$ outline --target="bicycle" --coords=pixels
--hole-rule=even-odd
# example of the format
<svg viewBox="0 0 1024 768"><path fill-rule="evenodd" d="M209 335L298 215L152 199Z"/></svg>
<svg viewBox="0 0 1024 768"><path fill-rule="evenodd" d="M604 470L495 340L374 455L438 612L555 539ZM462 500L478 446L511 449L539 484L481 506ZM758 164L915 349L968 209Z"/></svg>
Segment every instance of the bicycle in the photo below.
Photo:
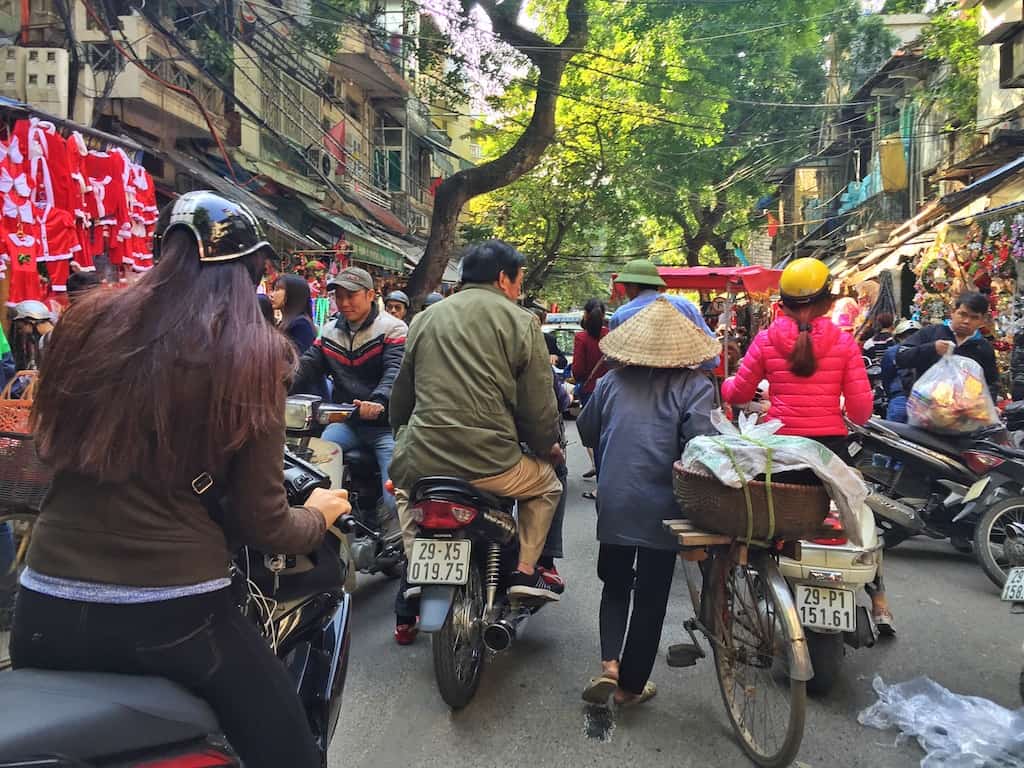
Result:
<svg viewBox="0 0 1024 768"><path fill-rule="evenodd" d="M795 545L768 543L763 546L746 545L733 538L698 530L685 520L665 522L681 543L684 572L696 615L683 624L693 642L670 647L668 665L676 667L692 666L706 656L694 633L700 631L711 646L718 682L730 721L744 751L759 767L774 768L791 764L798 752L803 736L806 712L806 681L814 677L803 630L789 589L778 567L779 554L800 557Z"/></svg>
<svg viewBox="0 0 1024 768"><path fill-rule="evenodd" d="M18 583L25 561L35 521L52 479L52 474L36 454L31 434L0 432L0 671L11 667L9 648L10 629Z"/></svg>

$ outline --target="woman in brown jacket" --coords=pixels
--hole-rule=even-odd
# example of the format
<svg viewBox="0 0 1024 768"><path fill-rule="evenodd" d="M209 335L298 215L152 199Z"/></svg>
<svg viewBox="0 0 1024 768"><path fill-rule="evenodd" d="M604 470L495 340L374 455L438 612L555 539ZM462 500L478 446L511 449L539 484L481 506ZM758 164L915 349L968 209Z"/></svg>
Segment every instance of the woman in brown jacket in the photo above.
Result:
<svg viewBox="0 0 1024 768"><path fill-rule="evenodd" d="M10 655L15 666L157 675L174 680L210 701L230 742L248 767L319 766L316 748L289 675L250 622L244 620L230 596L228 532L232 542L276 553L306 553L316 549L328 525L350 509L344 492L314 491L305 507L289 508L283 484L284 399L296 359L288 340L262 319L254 290L271 250L251 212L208 191L183 195L158 220L155 252L159 264L129 289L91 292L68 310L53 335L37 393L33 423L41 456L55 469L53 484L36 523L16 607ZM221 524L213 520L192 485L205 472L214 477L227 494Z"/></svg>

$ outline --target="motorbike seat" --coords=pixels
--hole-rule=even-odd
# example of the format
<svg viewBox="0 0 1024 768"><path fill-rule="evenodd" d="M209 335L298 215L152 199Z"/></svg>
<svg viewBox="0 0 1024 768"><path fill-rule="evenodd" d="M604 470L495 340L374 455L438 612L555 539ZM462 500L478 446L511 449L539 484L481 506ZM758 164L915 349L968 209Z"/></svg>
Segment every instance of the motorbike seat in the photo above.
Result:
<svg viewBox="0 0 1024 768"><path fill-rule="evenodd" d="M892 431L907 440L952 457L959 458L962 452L978 439L977 433L962 435L941 435L904 423L878 419L879 425Z"/></svg>
<svg viewBox="0 0 1024 768"><path fill-rule="evenodd" d="M85 761L197 740L220 730L217 719L209 705L177 684L163 678L102 673L20 669L4 673L0 688L0 760L38 756L59 755Z"/></svg>
<svg viewBox="0 0 1024 768"><path fill-rule="evenodd" d="M466 503L479 508L502 510L509 511L515 503L515 498L500 497L477 488L467 481L451 477L435 476L422 478L414 484L410 497L411 502L415 503L427 498Z"/></svg>

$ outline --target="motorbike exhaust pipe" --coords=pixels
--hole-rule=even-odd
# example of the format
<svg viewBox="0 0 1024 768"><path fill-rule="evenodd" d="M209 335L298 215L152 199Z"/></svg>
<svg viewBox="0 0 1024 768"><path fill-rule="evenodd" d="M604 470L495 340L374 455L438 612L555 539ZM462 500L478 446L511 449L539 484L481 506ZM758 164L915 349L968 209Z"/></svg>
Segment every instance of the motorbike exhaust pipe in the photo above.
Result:
<svg viewBox="0 0 1024 768"><path fill-rule="evenodd" d="M509 649L514 642L519 632L521 632L531 614L527 609L515 614L501 619L488 625L484 631L483 638L485 646L493 653L500 653Z"/></svg>
<svg viewBox="0 0 1024 768"><path fill-rule="evenodd" d="M925 526L914 509L907 505L877 493L872 493L866 498L865 503L874 513L903 527L914 532L921 532Z"/></svg>

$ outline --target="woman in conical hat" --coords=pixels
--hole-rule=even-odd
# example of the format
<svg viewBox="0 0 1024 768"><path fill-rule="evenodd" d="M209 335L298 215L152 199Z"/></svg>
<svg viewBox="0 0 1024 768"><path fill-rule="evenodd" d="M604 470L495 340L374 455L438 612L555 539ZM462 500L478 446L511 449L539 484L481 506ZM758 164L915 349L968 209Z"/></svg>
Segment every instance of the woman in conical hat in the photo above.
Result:
<svg viewBox="0 0 1024 768"><path fill-rule="evenodd" d="M657 654L678 548L675 538L664 529L663 520L678 516L672 485L672 466L691 437L714 432L709 418L715 395L711 377L695 368L718 355L721 346L661 296L602 339L601 351L620 366L603 377L576 422L584 445L594 449L598 478L598 575L604 584L600 609L601 673L586 686L582 697L592 703L604 704L611 695L621 707L648 701L657 691L649 678Z"/></svg>

